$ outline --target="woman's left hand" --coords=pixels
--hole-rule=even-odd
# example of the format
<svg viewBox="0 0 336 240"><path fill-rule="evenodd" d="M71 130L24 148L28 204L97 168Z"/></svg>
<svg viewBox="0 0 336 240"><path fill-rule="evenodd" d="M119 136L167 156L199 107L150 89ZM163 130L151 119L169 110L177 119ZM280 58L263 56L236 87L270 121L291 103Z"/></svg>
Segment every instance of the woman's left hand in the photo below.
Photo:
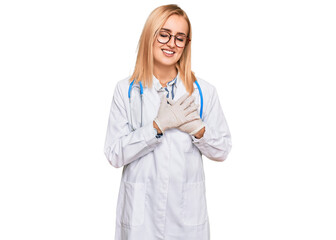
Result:
<svg viewBox="0 0 336 240"><path fill-rule="evenodd" d="M179 126L178 129L191 135L194 135L198 133L202 135L201 137L203 136L204 132L204 130L202 134L201 134L200 130L205 127L204 123L203 122L199 116L197 110L194 111L188 115L195 115L196 119L192 121L186 123ZM191 106L195 105L197 105L193 103Z"/></svg>

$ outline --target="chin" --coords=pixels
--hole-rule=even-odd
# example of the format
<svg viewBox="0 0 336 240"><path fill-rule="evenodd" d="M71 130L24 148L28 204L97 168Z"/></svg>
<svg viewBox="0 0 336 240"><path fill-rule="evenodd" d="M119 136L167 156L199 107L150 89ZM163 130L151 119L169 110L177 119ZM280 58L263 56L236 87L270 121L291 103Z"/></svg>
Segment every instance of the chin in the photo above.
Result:
<svg viewBox="0 0 336 240"><path fill-rule="evenodd" d="M163 60L157 62L160 64L166 66L171 66L176 64L178 62L176 61L163 61L165 60L161 61Z"/></svg>

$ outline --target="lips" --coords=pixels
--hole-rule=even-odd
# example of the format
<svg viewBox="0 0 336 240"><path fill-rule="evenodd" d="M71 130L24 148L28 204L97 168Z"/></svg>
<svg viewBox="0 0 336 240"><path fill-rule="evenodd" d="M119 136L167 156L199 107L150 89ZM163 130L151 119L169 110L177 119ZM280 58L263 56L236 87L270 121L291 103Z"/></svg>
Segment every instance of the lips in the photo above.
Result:
<svg viewBox="0 0 336 240"><path fill-rule="evenodd" d="M165 56L166 57L170 58L174 57L175 52L170 50L164 49L162 49L162 51Z"/></svg>
<svg viewBox="0 0 336 240"><path fill-rule="evenodd" d="M173 55L175 52L167 49L162 49L163 52L167 54Z"/></svg>

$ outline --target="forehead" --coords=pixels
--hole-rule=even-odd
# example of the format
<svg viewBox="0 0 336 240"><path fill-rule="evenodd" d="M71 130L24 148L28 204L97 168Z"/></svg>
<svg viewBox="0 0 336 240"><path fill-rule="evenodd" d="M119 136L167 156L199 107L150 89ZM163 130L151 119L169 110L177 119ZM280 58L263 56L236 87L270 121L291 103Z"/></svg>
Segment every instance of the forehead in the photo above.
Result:
<svg viewBox="0 0 336 240"><path fill-rule="evenodd" d="M188 35L189 30L187 21L181 16L175 15L171 15L164 24L162 28L165 28L165 30L170 30L173 34L176 33L183 33L186 35Z"/></svg>

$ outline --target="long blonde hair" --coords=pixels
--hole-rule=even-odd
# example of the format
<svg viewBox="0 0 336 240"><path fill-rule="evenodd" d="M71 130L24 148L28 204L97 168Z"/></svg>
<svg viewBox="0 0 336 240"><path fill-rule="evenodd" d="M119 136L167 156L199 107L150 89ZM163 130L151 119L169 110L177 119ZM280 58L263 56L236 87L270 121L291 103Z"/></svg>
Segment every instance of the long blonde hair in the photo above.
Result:
<svg viewBox="0 0 336 240"><path fill-rule="evenodd" d="M147 19L145 24L140 38L138 44L138 51L136 63L134 71L129 81L131 82L135 79L136 84L141 81L144 87L152 87L153 71L154 60L153 57L153 44L158 34L158 30L162 28L167 19L172 15L177 14L175 15L181 16L187 21L189 29L188 36L191 40L192 36L191 24L187 15L178 5L174 4L169 4L158 7L152 11ZM190 95L194 90L193 83L196 79L195 75L193 71L191 71L191 41L185 47L181 56L179 60L175 66L179 72L179 75L187 91Z"/></svg>

